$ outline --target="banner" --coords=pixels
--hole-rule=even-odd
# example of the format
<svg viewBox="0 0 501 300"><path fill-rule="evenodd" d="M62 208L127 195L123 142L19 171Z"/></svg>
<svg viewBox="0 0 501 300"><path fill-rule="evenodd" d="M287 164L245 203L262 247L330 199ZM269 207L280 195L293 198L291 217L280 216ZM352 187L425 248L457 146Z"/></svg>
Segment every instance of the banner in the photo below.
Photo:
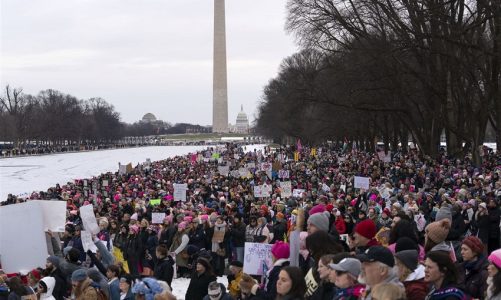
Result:
<svg viewBox="0 0 501 300"><path fill-rule="evenodd" d="M17 273L21 271L26 273L35 268L44 267L48 256L46 239L44 231L44 224L43 215L40 211L35 209L27 203L16 204L4 206L0 206L0 257L3 270L7 273Z"/></svg>
<svg viewBox="0 0 501 300"><path fill-rule="evenodd" d="M354 183L354 188L369 189L370 183L369 177L363 177L355 176Z"/></svg>
<svg viewBox="0 0 501 300"><path fill-rule="evenodd" d="M291 181L283 181L285 182L280 182L281 194L281 195L283 198L287 198L292 196L292 188Z"/></svg>
<svg viewBox="0 0 501 300"><path fill-rule="evenodd" d="M152 213L152 224L162 224L166 214L164 213Z"/></svg>
<svg viewBox="0 0 501 300"><path fill-rule="evenodd" d="M254 275L261 275L265 274L273 266L271 250L272 246L271 244L251 243L246 242L244 252L244 265L243 272L247 274Z"/></svg>
<svg viewBox="0 0 501 300"><path fill-rule="evenodd" d="M100 230L96 220L95 215L93 209L93 204L92 206L91 204L80 207L80 215L85 230L90 232L91 233L95 234L99 233Z"/></svg>
<svg viewBox="0 0 501 300"><path fill-rule="evenodd" d="M188 188L187 189L187 184L174 184L174 201L181 201L185 202L186 200L186 192Z"/></svg>

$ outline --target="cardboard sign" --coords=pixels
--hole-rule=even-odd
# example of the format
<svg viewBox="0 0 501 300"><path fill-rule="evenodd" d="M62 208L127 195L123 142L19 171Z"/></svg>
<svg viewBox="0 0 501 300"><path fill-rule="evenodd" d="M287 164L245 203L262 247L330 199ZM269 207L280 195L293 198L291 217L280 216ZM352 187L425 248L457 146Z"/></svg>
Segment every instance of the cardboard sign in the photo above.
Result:
<svg viewBox="0 0 501 300"><path fill-rule="evenodd" d="M290 177L289 172L289 170L279 170L278 173L278 177L281 179L286 179L290 178L289 175Z"/></svg>
<svg viewBox="0 0 501 300"><path fill-rule="evenodd" d="M261 164L260 169L261 171L265 172L269 179L270 178L272 177L272 164L267 162Z"/></svg>
<svg viewBox="0 0 501 300"><path fill-rule="evenodd" d="M306 191L303 189L294 189L293 192L292 196L297 198L301 198L303 193Z"/></svg>
<svg viewBox="0 0 501 300"><path fill-rule="evenodd" d="M0 207L0 258L3 270L7 273L28 272L35 268L44 267L48 256L46 239L44 231L44 224L43 215L40 211L35 209L27 203L9 205Z"/></svg>
<svg viewBox="0 0 501 300"><path fill-rule="evenodd" d="M127 172L127 166L125 165L121 165L120 163L119 168L119 175L125 175Z"/></svg>
<svg viewBox="0 0 501 300"><path fill-rule="evenodd" d="M221 174L219 175L228 176L230 169L230 167L228 166L218 166L218 172Z"/></svg>
<svg viewBox="0 0 501 300"><path fill-rule="evenodd" d="M161 199L150 199L149 204L149 205L153 206L160 205L161 201Z"/></svg>
<svg viewBox="0 0 501 300"><path fill-rule="evenodd" d="M96 220L95 215L93 209L93 204L92 206L91 204L80 207L80 215L85 230L91 232L89 233L95 234L99 233L100 230Z"/></svg>
<svg viewBox="0 0 501 300"><path fill-rule="evenodd" d="M186 201L186 192L188 188L187 189L187 184L174 184L174 201Z"/></svg>
<svg viewBox="0 0 501 300"><path fill-rule="evenodd" d="M355 176L354 183L354 187L356 188L367 189L365 190L369 189L370 185L370 182L369 177L365 177Z"/></svg>
<svg viewBox="0 0 501 300"><path fill-rule="evenodd" d="M259 186L254 186L254 197L261 198L265 197L269 197L271 193L271 186L267 185L257 185Z"/></svg>
<svg viewBox="0 0 501 300"><path fill-rule="evenodd" d="M272 257L271 250L272 246L271 244L251 243L246 242L244 252L244 265L243 272L252 275L262 275L266 273L273 265L272 261Z"/></svg>
<svg viewBox="0 0 501 300"><path fill-rule="evenodd" d="M152 213L152 224L162 224L166 214L164 213Z"/></svg>
<svg viewBox="0 0 501 300"><path fill-rule="evenodd" d="M57 200L38 200L36 201L31 201L27 203L34 210L40 211L42 214L44 225L44 231L61 232L65 232L66 216L66 202Z"/></svg>
<svg viewBox="0 0 501 300"><path fill-rule="evenodd" d="M102 182L102 186L105 187L107 187L109 185L108 180L103 180Z"/></svg>
<svg viewBox="0 0 501 300"><path fill-rule="evenodd" d="M285 182L280 182L281 194L282 197L287 198L292 196L292 188L291 181L283 181Z"/></svg>
<svg viewBox="0 0 501 300"><path fill-rule="evenodd" d="M239 172L239 176L242 177L247 177L249 173L248 169L244 168L241 168L237 171Z"/></svg>
<svg viewBox="0 0 501 300"><path fill-rule="evenodd" d="M87 231L81 231L81 235L82 245L85 252L86 252L89 250L91 250L91 252L96 253L97 251L98 250L96 245L94 244L91 233Z"/></svg>

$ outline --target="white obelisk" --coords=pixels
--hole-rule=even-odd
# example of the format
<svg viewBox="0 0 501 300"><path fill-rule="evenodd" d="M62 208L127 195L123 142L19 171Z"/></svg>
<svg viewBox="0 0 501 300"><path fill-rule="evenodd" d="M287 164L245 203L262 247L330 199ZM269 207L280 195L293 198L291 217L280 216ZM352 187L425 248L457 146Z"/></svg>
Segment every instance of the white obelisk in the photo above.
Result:
<svg viewBox="0 0 501 300"><path fill-rule="evenodd" d="M227 77L226 54L225 21L225 0L214 0L214 42L213 65L213 124L212 131L216 133L228 133L228 111L227 88Z"/></svg>

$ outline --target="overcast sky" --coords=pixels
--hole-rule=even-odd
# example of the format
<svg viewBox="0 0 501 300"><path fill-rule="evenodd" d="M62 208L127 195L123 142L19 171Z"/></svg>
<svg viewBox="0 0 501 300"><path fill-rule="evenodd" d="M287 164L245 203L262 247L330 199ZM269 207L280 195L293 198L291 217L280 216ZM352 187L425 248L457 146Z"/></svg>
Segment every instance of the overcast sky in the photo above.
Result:
<svg viewBox="0 0 501 300"><path fill-rule="evenodd" d="M1 50L0 83L23 88L26 93L36 94L41 90L51 88L80 98L101 97L116 107L124 122L136 122L147 112L152 112L160 119L173 123L186 122L208 125L212 123L212 100L213 0L1 0ZM226 20L228 75L229 121L233 124L242 104L252 122L264 87L270 79L276 75L281 60L297 50L292 36L285 34L284 27L286 13L285 0L226 0Z"/></svg>

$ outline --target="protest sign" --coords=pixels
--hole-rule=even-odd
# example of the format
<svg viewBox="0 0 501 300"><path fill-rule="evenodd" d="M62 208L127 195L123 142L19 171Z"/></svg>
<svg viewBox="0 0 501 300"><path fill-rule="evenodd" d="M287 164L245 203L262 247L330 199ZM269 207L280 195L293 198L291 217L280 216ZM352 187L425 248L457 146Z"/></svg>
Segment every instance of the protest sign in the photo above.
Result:
<svg viewBox="0 0 501 300"><path fill-rule="evenodd" d="M230 173L231 176L235 178L241 177L240 176L240 174L238 170L232 170Z"/></svg>
<svg viewBox="0 0 501 300"><path fill-rule="evenodd" d="M327 184L323 183L322 186L322 190L327 193L330 192L330 188Z"/></svg>
<svg viewBox="0 0 501 300"><path fill-rule="evenodd" d="M149 205L153 206L160 205L161 201L161 199L150 199L149 204Z"/></svg>
<svg viewBox="0 0 501 300"><path fill-rule="evenodd" d="M239 171L239 176L242 177L247 177L249 173L248 169L244 168L239 168L238 173Z"/></svg>
<svg viewBox="0 0 501 300"><path fill-rule="evenodd" d="M246 242L244 252L244 267L243 272L247 274L254 275L261 275L265 274L273 265L272 261L272 257L271 250L272 246L271 244L251 243Z"/></svg>
<svg viewBox="0 0 501 300"><path fill-rule="evenodd" d="M86 231L81 231L81 239L83 248L86 253L89 250L91 250L91 252L96 253L97 251L97 247L94 243L92 238L92 234L90 232Z"/></svg>
<svg viewBox="0 0 501 300"><path fill-rule="evenodd" d="M218 166L218 172L221 174L219 175L228 176L230 168L228 167L230 166Z"/></svg>
<svg viewBox="0 0 501 300"><path fill-rule="evenodd" d="M303 196L301 195L306 191L303 189L294 189L293 192L292 196L295 197L299 198Z"/></svg>
<svg viewBox="0 0 501 300"><path fill-rule="evenodd" d="M357 188L365 189L369 189L370 183L369 179L370 178L366 177L355 176L354 183L354 187Z"/></svg>
<svg viewBox="0 0 501 300"><path fill-rule="evenodd" d="M254 186L254 197L258 198L265 197L263 193L263 190L261 185L258 185Z"/></svg>
<svg viewBox="0 0 501 300"><path fill-rule="evenodd" d="M344 192L346 192L346 184L345 186L344 184L340 186L340 189Z"/></svg>
<svg viewBox="0 0 501 300"><path fill-rule="evenodd" d="M152 213L152 224L162 224L166 214L164 213Z"/></svg>
<svg viewBox="0 0 501 300"><path fill-rule="evenodd" d="M278 173L278 177L281 179L288 179L289 177L289 170L279 170Z"/></svg>
<svg viewBox="0 0 501 300"><path fill-rule="evenodd" d="M128 166L124 165L119 164L119 175L125 175L127 171L127 167Z"/></svg>
<svg viewBox="0 0 501 300"><path fill-rule="evenodd" d="M105 187L107 187L109 185L108 180L103 180L102 182L102 186Z"/></svg>
<svg viewBox="0 0 501 300"><path fill-rule="evenodd" d="M80 207L80 215L85 230L90 232L91 233L95 234L99 233L100 230L96 220L95 215L93 209L93 204L92 206L91 204Z"/></svg>
<svg viewBox="0 0 501 300"><path fill-rule="evenodd" d="M0 257L3 270L7 273L17 273L21 271L26 272L39 267L44 267L48 256L46 239L44 231L44 225L43 214L39 211L35 209L27 203L22 203L3 206L0 207Z"/></svg>
<svg viewBox="0 0 501 300"><path fill-rule="evenodd" d="M66 201L50 200L38 200L28 202L28 205L31 206L31 209L39 211L42 213L44 231L61 232L65 232L66 216Z"/></svg>
<svg viewBox="0 0 501 300"><path fill-rule="evenodd" d="M283 181L285 182L280 182L281 194L282 197L287 198L292 196L292 188L291 181Z"/></svg>
<svg viewBox="0 0 501 300"><path fill-rule="evenodd" d="M244 167L250 171L252 170L250 169L255 169L255 163L247 163L244 165L246 166Z"/></svg>
<svg viewBox="0 0 501 300"><path fill-rule="evenodd" d="M261 163L260 170L266 173L266 174L270 179L272 176L272 164L267 162L263 162L265 163Z"/></svg>
<svg viewBox="0 0 501 300"><path fill-rule="evenodd" d="M186 201L186 192L188 188L187 189L187 184L174 184L174 201Z"/></svg>

